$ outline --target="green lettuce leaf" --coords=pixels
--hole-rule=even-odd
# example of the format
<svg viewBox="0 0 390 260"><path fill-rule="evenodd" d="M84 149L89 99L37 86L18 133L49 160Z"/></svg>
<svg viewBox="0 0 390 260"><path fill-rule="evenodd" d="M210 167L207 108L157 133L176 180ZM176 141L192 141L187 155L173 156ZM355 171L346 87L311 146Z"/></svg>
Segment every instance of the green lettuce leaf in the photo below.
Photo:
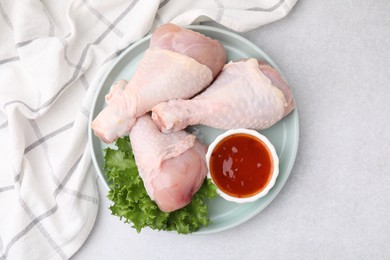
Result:
<svg viewBox="0 0 390 260"><path fill-rule="evenodd" d="M164 212L159 209L154 201L151 200L147 194L142 180L139 175L132 150L130 142L128 137L118 138L115 144L117 149L105 148L105 164L104 166L110 187L110 190L107 197L114 203L110 207L112 214L117 216L126 223L128 223L139 232L145 227L149 227L156 230L161 230L176 231L177 233L184 234L195 232L200 228L206 226L211 222L208 216L207 201L217 196L216 188L211 181L206 178L201 188L194 196L190 204L183 208L169 213Z"/></svg>

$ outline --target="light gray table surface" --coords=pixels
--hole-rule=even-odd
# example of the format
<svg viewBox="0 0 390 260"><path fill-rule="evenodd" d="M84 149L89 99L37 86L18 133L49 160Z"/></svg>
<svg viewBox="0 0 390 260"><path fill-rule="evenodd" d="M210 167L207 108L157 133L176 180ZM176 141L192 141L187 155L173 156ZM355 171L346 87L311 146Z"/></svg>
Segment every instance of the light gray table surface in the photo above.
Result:
<svg viewBox="0 0 390 260"><path fill-rule="evenodd" d="M294 167L286 184L274 201L264 210L249 221L235 228L215 234L199 236L183 235L145 230L139 234L110 214L109 204L103 185L99 184L101 202L95 226L86 242L72 259L381 259L390 259L390 14L390 0L375 1L299 0L289 15L281 20L241 34L264 50L280 67L291 86L298 106L300 129L299 147Z"/></svg>

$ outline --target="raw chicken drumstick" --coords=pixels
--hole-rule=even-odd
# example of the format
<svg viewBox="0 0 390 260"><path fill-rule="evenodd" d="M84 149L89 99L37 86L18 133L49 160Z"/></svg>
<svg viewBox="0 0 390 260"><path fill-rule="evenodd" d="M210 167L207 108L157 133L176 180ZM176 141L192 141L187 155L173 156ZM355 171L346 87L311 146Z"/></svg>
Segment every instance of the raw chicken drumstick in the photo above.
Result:
<svg viewBox="0 0 390 260"><path fill-rule="evenodd" d="M168 134L161 133L148 114L137 119L137 120L130 133L130 139L135 159L140 176L143 180L147 192L150 198L156 202L158 206L162 211L169 212L183 207L190 203L192 197L200 188L207 174L207 167L205 159L206 147L198 141L194 135L188 133L183 130Z"/></svg>
<svg viewBox="0 0 390 260"><path fill-rule="evenodd" d="M178 99L160 103L152 109L152 118L162 132L167 133L185 128L189 125L201 124L220 129L243 128L247 128L260 130L270 127L281 119L293 110L295 106L291 91L279 74L276 69L265 63L252 58L243 61L231 62L225 66L215 81L202 93L189 100Z"/></svg>
<svg viewBox="0 0 390 260"><path fill-rule="evenodd" d="M226 60L226 51L220 43L201 34L172 24L162 26L154 32L151 38L149 47L146 51L130 82L120 81L113 85L106 98L107 105L93 121L91 126L96 136L106 143L110 143L129 132L137 118L149 111L155 105L166 100L181 98L190 98L207 86L221 70Z"/></svg>

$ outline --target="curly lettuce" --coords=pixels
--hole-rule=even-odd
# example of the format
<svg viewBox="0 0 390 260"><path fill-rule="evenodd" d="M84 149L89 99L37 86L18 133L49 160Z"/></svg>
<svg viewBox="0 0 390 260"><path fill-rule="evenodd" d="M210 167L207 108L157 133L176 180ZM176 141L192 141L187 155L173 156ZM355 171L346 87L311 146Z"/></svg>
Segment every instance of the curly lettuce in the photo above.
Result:
<svg viewBox="0 0 390 260"><path fill-rule="evenodd" d="M109 184L110 190L107 197L114 203L110 207L112 214L117 216L126 223L128 223L139 232L145 227L149 227L156 230L160 230L175 231L180 234L185 234L195 232L201 227L205 227L211 222L208 216L207 201L217 196L215 185L206 178L203 184L199 190L194 196L190 204L178 210L169 213L161 211L157 206L155 202L151 200L146 191L142 180L139 175L128 136L117 139L116 144L117 149L105 148L105 169Z"/></svg>

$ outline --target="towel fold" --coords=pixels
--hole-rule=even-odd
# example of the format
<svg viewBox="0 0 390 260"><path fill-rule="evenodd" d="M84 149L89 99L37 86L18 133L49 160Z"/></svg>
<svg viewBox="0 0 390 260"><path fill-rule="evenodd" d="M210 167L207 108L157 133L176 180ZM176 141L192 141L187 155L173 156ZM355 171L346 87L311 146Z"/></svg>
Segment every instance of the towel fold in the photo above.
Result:
<svg viewBox="0 0 390 260"><path fill-rule="evenodd" d="M224 0L193 0L105 1L81 0L77 1L1 0L0 5L0 156L0 259L68 259L81 247L94 225L99 203L96 176L86 172L90 164L90 151L87 144L88 119L93 97L97 90L98 82L110 63L127 47L161 25L170 22L183 26L212 20L232 30L246 31L282 18L288 14L297 0L256 0L246 1Z"/></svg>

